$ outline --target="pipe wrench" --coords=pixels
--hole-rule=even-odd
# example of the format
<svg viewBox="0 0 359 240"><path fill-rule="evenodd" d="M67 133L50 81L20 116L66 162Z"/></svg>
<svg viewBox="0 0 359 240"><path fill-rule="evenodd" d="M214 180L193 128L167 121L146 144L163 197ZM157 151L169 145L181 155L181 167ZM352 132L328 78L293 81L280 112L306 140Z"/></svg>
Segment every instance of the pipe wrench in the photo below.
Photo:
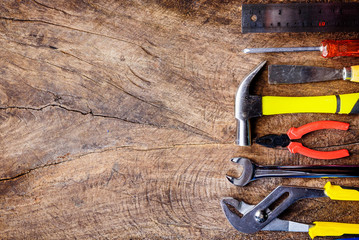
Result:
<svg viewBox="0 0 359 240"><path fill-rule="evenodd" d="M312 224L305 224L292 221L284 220L277 218L279 215L295 202L301 199L308 198L328 197L335 200L359 201L359 188L350 188L333 185L329 182L322 189L287 186L279 186L260 202L256 205L250 205L242 201L239 201L233 198L223 198L221 201L221 206L227 219L236 230L245 233L254 233L261 230L268 231L308 232L311 238L318 236L341 236L345 234L359 234L359 224L342 223L332 222L315 222ZM234 209L242 215L242 218L235 212L231 210Z"/></svg>

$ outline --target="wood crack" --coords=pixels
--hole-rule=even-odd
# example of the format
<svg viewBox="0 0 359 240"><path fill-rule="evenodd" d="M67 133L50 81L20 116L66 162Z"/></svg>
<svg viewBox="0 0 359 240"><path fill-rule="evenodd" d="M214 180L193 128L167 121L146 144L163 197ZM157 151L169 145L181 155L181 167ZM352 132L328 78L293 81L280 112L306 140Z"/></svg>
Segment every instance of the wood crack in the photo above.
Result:
<svg viewBox="0 0 359 240"><path fill-rule="evenodd" d="M104 81L113 87L121 91L125 94L138 100L146 104L150 105L159 109L164 109L172 113L179 115L179 114L172 110L164 106L159 106L154 103L145 100L127 91L121 86L119 86L111 81L104 79ZM73 72L73 71L58 65L51 63L47 61L41 61L37 59L34 59L24 55L14 52L12 53L14 53L34 61L42 63L45 63L68 72ZM84 60L72 54L68 53L64 51L60 51L63 53L86 63L92 66L96 67L96 66L87 61ZM139 76L128 66L129 70L133 74L138 78L146 83L151 83L151 82ZM98 84L99 83L95 80L89 77L88 76L78 72L74 72L77 74L89 80L90 80L96 84ZM110 76L107 77L111 78ZM129 79L128 76L127 79Z"/></svg>
<svg viewBox="0 0 359 240"><path fill-rule="evenodd" d="M100 151L94 151L79 155L72 158L67 159L62 161L59 161L42 165L25 171L22 173L16 175L16 176L4 178L0 178L0 182L15 180L28 174L32 172L33 171L45 168L51 166L53 166L68 162L72 161L76 159L79 159L84 156L92 154L100 153L112 150L110 147L109 149L105 149ZM124 147L117 147L120 148L124 148L127 146L122 146Z"/></svg>
<svg viewBox="0 0 359 240"><path fill-rule="evenodd" d="M71 158L69 158L65 160L46 164L32 168L16 175L11 177L0 178L0 182L10 181L15 180L24 176L32 172L33 171L41 169L48 167L57 165L79 159L85 156L93 154L99 154L104 153L110 151L114 151L122 149L127 149L135 151L155 151L166 150L175 148L192 147L198 147L223 145L227 145L231 144L232 146L232 143L187 143L185 144L175 144L170 146L166 146L150 148L136 148L132 146L123 146L111 147L104 149L97 150L78 155Z"/></svg>
<svg viewBox="0 0 359 240"><path fill-rule="evenodd" d="M17 41L7 38L5 38L1 37L0 39L21 45L21 46L25 46L37 48L49 48L55 50L59 49L58 48L54 46L50 45L46 45L42 44L36 45L34 44L21 42Z"/></svg>
<svg viewBox="0 0 359 240"><path fill-rule="evenodd" d="M10 181L15 180L24 176L32 172L33 171L37 170L51 166L57 165L63 163L74 160L73 158L71 159L69 159L61 161L51 163L43 165L27 170L26 171L11 177L2 178L1 177L0 182Z"/></svg>
<svg viewBox="0 0 359 240"><path fill-rule="evenodd" d="M214 137L213 137L208 133L200 129L182 121L176 118L172 118L168 116L165 117L169 119L178 123L182 125L181 129L204 137L213 141L219 141ZM113 81L103 80L108 84L120 90L125 94L138 100L146 104L150 105L159 109L164 109L172 114L179 115L178 113L170 109L165 106L159 106L156 104L145 100L140 97L133 94L126 90L121 86L119 86L112 82ZM90 112L86 113L81 111L77 111L84 115L90 113L95 116L105 117L110 118L119 119L131 123L140 124L144 124L152 126L159 128L165 128L160 125L147 122L143 123L117 117L110 116L98 114L94 114ZM51 63L47 61L41 61L37 59L34 59L16 52L10 51L21 56L34 61L45 63L63 70L70 72L74 72L74 71L55 64ZM81 73L75 72L77 74L97 84L95 80ZM61 51L63 53L85 62L91 65L93 65L67 52ZM140 77L128 66L131 73L135 76L146 82L146 80ZM60 105L54 105L59 107L66 108ZM171 126L168 128L177 128ZM112 78L109 76L110 80ZM8 49L5 50L9 51ZM32 109L35 110L37 109ZM68 110L70 109L65 109Z"/></svg>
<svg viewBox="0 0 359 240"><path fill-rule="evenodd" d="M133 45L134 45L142 49L140 45L133 42L118 38L102 34L85 30L75 28L64 25L54 23L42 20L34 19L21 19L8 17L0 16L0 19L11 21L24 22L35 23L39 23L46 24L58 27L69 29L75 31L84 32L82 33L90 34L94 35L111 39L118 41L127 43Z"/></svg>
<svg viewBox="0 0 359 240"><path fill-rule="evenodd" d="M115 119L120 120L126 122L137 124L142 124L142 123L114 116L104 115L105 114L100 114L92 113L94 112L90 109L91 110L87 112L75 109L73 109L66 107L62 105L56 104L47 104L47 105L37 108L33 107L19 106L12 106L0 107L0 110L14 109L27 110L41 111L45 109L46 108L53 107L57 107L66 110L66 111L79 113L83 115L90 115L94 117L99 117ZM146 123L146 124L151 125L153 124Z"/></svg>
<svg viewBox="0 0 359 240"><path fill-rule="evenodd" d="M136 73L134 71L128 64L127 66L132 74L139 79L144 82L148 84L152 84L150 83L152 82L140 76Z"/></svg>
<svg viewBox="0 0 359 240"><path fill-rule="evenodd" d="M176 127L174 126L163 126L158 124L154 124L147 121L145 122L134 121L127 119L115 116L113 116L102 114L94 113L91 108L88 112L75 109L72 109L59 104L48 104L38 108L22 106L9 106L1 107L0 105L0 110L14 109L27 110L41 111L46 108L51 107L57 107L66 110L66 111L79 113L83 115L89 115L89 114L94 117L99 117L120 120L129 123L146 125L158 128L169 128L176 129ZM210 135L203 131L199 129L181 121L177 119L173 119L169 117L168 118L170 119L178 122L183 124L184 126L180 128L182 129L204 137L211 140L212 141L218 142L218 139L211 137Z"/></svg>
<svg viewBox="0 0 359 240"><path fill-rule="evenodd" d="M51 6L46 5L35 0L32 0L34 3L40 6L50 9L58 11L66 15L72 15L70 14L65 11L54 7L49 7Z"/></svg>
<svg viewBox="0 0 359 240"><path fill-rule="evenodd" d="M160 58L156 55L155 55L148 50L142 46L139 46L144 52L150 56L156 58Z"/></svg>
<svg viewBox="0 0 359 240"><path fill-rule="evenodd" d="M211 147L219 145L223 146L224 145L233 145L233 143L231 142L225 142L221 143L192 143L180 144L176 144L168 146L157 147L153 148L136 148L128 146L129 149L137 151L154 151L171 149L175 148L194 147Z"/></svg>

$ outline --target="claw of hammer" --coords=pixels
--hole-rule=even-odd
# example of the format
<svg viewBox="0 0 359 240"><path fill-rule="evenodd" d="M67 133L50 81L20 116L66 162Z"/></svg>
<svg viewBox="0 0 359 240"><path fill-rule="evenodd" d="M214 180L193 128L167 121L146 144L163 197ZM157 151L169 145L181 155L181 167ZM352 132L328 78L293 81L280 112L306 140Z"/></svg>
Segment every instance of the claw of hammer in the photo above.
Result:
<svg viewBox="0 0 359 240"><path fill-rule="evenodd" d="M237 131L236 144L240 146L247 146L251 145L250 122L249 120L250 118L262 116L262 99L260 96L250 95L249 92L250 83L262 68L265 65L266 61L261 62L253 71L246 76L239 86L236 94L235 103L235 116L237 120Z"/></svg>

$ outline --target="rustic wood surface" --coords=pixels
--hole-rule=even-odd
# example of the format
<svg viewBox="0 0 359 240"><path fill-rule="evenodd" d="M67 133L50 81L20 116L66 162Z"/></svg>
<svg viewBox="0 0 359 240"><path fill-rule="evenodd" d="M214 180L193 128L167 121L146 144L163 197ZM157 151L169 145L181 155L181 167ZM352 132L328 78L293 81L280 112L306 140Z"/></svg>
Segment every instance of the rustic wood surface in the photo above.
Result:
<svg viewBox="0 0 359 240"><path fill-rule="evenodd" d="M317 120L338 120L352 123L349 132L326 130L310 134L303 139L307 146L323 150L348 148L352 156L341 160L315 160L290 153L285 149L269 149L256 145L249 147L239 147L235 145L234 95L240 82L260 61L267 60L269 64L295 64L336 67L359 64L359 58L322 59L318 52L304 53L257 54L247 55L240 51L247 47L317 46L322 39L359 38L357 33L323 33L241 34L241 1L195 1L181 0L135 1L63 0L57 1L35 0L10 0L0 2L0 239L128 239L132 238L279 239L309 239L306 233L259 232L253 235L240 234L225 219L219 204L220 198L231 196L255 205L279 184L322 187L327 180L275 179L258 180L243 188L232 186L224 177L226 173L239 173L229 159L236 156L245 156L262 165L319 164L355 164L359 158L359 116L344 116L327 114L294 114L262 117L253 120L253 135L261 136L270 133L284 133L292 126L298 126ZM332 201L323 198L298 202L286 211L283 218L306 223L314 221L331 221L359 223L359 203ZM292 86L268 86L265 69L255 81L252 92L261 95L304 96L359 92L359 84L338 81ZM334 179L332 183L350 186L359 186L359 179Z"/></svg>

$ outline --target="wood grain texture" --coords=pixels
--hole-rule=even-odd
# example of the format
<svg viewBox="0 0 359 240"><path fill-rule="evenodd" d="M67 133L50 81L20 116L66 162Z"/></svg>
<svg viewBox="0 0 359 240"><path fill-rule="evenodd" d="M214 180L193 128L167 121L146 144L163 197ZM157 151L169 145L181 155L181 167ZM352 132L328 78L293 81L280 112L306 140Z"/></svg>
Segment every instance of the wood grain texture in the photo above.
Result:
<svg viewBox="0 0 359 240"><path fill-rule="evenodd" d="M322 187L327 180L275 179L259 180L244 188L236 188L228 183L224 175L238 170L228 159L241 155L263 165L328 164L327 160L315 160L291 154L286 150L268 149L255 145L243 148L235 146L234 95L241 80L261 61L268 60L269 64L299 64L332 67L340 67L359 64L359 60L354 58L323 59L316 53L245 54L240 51L246 47L273 47L317 45L325 38L343 39L359 37L357 33L326 33L240 34L241 1L175 1L169 0L147 1L107 1L85 0L58 1L32 0L0 2L0 235L2 239L132 239L140 238L164 239L308 239L306 233L286 233L262 232L252 235L241 234L231 227L225 218L219 204L220 198L230 196L256 204L279 184ZM349 132L326 130L309 134L303 138L304 145L323 150L348 148L352 155L346 159L329 161L333 164L356 164L359 153L359 117L324 114L293 114L264 117L253 120L253 135L260 136L270 133L284 133L291 127L319 120L338 120L352 123ZM316 220L358 223L359 204L316 199L300 201L285 212L283 218L308 223ZM337 81L291 86L268 86L265 69L255 81L252 93L263 95L302 96L359 92L359 84ZM358 179L335 179L334 183L349 186L359 186Z"/></svg>

